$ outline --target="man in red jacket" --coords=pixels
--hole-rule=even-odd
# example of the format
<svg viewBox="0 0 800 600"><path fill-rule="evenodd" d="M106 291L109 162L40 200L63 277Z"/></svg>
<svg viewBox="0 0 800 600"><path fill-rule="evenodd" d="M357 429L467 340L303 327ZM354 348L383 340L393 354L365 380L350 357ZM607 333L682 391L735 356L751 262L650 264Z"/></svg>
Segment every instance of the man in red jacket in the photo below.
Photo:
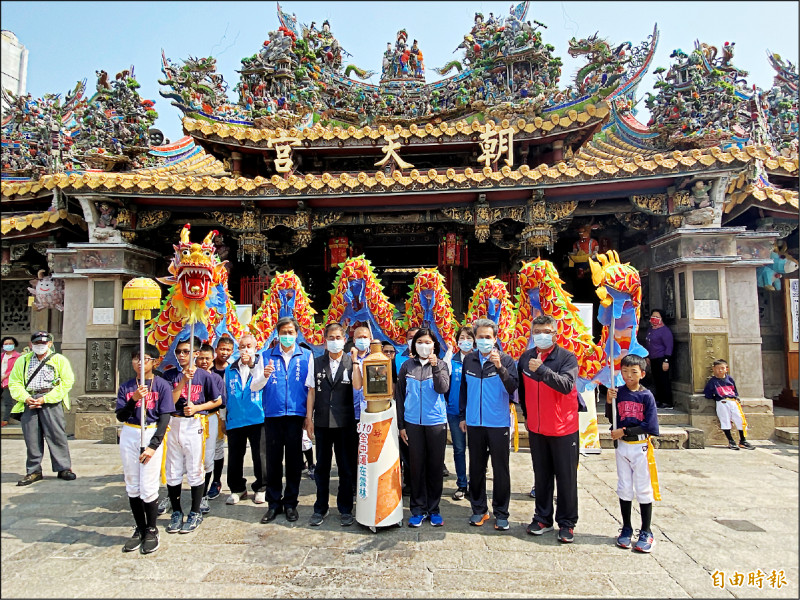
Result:
<svg viewBox="0 0 800 600"><path fill-rule="evenodd" d="M555 520L559 525L558 538L561 543L573 542L573 530L578 518L577 473L579 443L578 396L575 386L578 370L577 356L553 342L558 323L551 316L541 315L532 320L532 331L535 347L526 351L519 360L518 369L520 374L519 401L525 416L533 462L536 495L535 514L526 531L535 536L553 530L553 508L554 476L556 481L558 498Z"/></svg>

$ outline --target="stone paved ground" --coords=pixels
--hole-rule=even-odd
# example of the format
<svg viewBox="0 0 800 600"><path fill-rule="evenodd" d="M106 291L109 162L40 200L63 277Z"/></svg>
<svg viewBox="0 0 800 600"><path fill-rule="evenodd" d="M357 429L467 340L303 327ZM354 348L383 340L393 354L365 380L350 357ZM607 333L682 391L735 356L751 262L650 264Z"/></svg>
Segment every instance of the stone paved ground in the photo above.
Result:
<svg viewBox="0 0 800 600"><path fill-rule="evenodd" d="M533 502L527 495L532 480L529 453L512 454L511 531L468 527L469 505L449 499L456 479L447 478L443 503L444 528L393 528L373 533L357 525L343 530L334 515L320 529L308 527L315 486L306 478L301 486L300 520L292 526L281 516L269 526L257 523L266 509L247 500L235 506L224 506L227 487L200 528L191 535L168 535L163 532L169 514L160 517L161 548L155 555L123 554L120 547L132 533L132 520L125 495L117 447L89 441L70 442L77 481L64 483L45 470L46 480L24 488L15 487L24 469L24 442L2 440L2 598L17 597L515 597L536 596L677 597L798 597L798 448L758 441L758 450L733 452L720 446L688 451L672 450L657 452L663 499L654 509L655 549L649 556L615 548L613 538L620 527L613 452L582 458L579 473L580 518L574 544L561 546L551 533L535 539L523 530L533 514ZM714 588L712 574L719 569L730 579L736 570L745 575L759 569L767 575L782 569L787 583L777 590L764 577L762 590L748 585ZM732 529L719 520L737 520ZM453 471L452 456L448 450L448 467Z"/></svg>

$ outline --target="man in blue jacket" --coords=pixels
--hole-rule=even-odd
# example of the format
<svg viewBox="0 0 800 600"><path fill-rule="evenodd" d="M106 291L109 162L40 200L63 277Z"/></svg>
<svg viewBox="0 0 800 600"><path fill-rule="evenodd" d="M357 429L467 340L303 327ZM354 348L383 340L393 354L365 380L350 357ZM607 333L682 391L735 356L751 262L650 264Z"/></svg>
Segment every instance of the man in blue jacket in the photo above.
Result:
<svg viewBox="0 0 800 600"><path fill-rule="evenodd" d="M293 317L282 317L276 324L279 343L272 348L263 352L264 374L268 380L262 391L266 445L266 470L268 510L261 520L262 524L272 522L281 512L285 512L287 521L294 522L299 518L297 509L299 490L303 467L302 435L307 409L308 390L314 387L313 353L295 343L299 326ZM284 454L286 470L286 486L282 489Z"/></svg>
<svg viewBox="0 0 800 600"><path fill-rule="evenodd" d="M225 388L227 395L226 431L228 438L228 458L227 481L231 493L225 504L234 505L247 496L246 480L243 475L244 458L248 441L249 441L255 479L251 487L254 493L254 504L264 504L266 494L266 446L264 432L264 413L261 395L261 391L266 383L263 365L256 351L256 338L249 334L244 334L239 341L240 358L224 371Z"/></svg>
<svg viewBox="0 0 800 600"><path fill-rule="evenodd" d="M479 319L473 324L477 350L466 355L463 361L461 385L459 399L460 429L468 434L470 500L473 514L470 520L470 525L481 526L489 519L486 488L486 469L488 459L491 455L493 471L493 510L495 517L495 530L509 530L508 509L510 499L509 430L511 423L510 406L511 396L518 387L518 377L516 365L510 356L497 349L497 325L489 319Z"/></svg>

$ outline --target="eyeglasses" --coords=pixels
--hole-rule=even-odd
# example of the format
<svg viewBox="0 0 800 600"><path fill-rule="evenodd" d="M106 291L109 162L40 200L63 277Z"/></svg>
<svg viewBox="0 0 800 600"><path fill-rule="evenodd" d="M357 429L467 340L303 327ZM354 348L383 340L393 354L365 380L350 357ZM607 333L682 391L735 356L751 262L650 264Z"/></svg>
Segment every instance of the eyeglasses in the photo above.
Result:
<svg viewBox="0 0 800 600"><path fill-rule="evenodd" d="M152 362L154 359L151 357L145 357L145 362ZM135 362L139 362L141 361L140 357L137 356L132 359Z"/></svg>
<svg viewBox="0 0 800 600"><path fill-rule="evenodd" d="M190 354L190 350L186 349L181 349L183 350L175 350L175 354L177 355Z"/></svg>
<svg viewBox="0 0 800 600"><path fill-rule="evenodd" d="M383 353L387 355L395 355L396 353L396 351L394 350L385 350Z"/></svg>

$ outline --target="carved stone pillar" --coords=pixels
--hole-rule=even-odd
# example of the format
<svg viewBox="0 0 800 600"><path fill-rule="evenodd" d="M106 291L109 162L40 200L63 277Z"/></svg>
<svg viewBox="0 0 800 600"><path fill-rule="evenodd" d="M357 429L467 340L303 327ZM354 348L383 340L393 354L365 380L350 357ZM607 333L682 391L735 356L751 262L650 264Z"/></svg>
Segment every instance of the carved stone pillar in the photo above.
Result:
<svg viewBox="0 0 800 600"><path fill-rule="evenodd" d="M707 444L723 444L725 439L719 428L714 402L703 397L703 389L711 371L711 363L718 358L727 359L732 376L736 379L752 439L767 439L772 435L774 427L772 401L764 397L762 374L761 335L759 330L756 268L769 262L769 252L778 234L748 231L741 227L693 229L682 227L650 242L649 270L650 306L663 306L668 313L671 297L675 318L672 330L675 342L671 367L673 374L673 393L676 407L688 412L690 425L704 430ZM638 267L638 261L631 253L630 260Z"/></svg>

